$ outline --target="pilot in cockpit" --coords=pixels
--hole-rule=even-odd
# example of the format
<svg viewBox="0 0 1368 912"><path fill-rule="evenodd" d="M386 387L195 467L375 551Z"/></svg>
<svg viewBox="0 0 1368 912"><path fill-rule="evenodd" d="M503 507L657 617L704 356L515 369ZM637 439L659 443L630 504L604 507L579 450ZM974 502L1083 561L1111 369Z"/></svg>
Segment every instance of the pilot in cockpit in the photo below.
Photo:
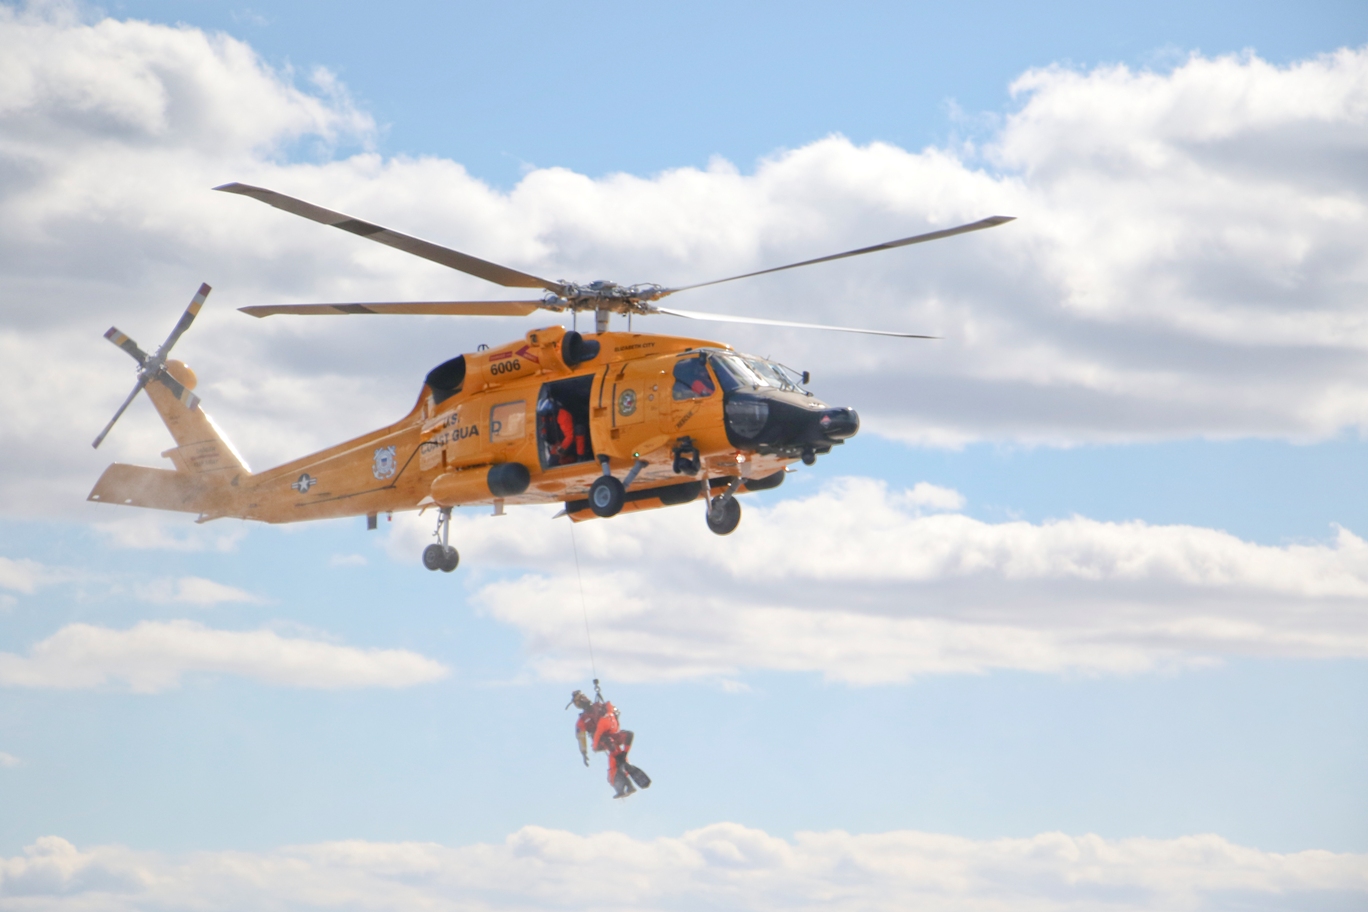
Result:
<svg viewBox="0 0 1368 912"><path fill-rule="evenodd" d="M673 375L675 380L672 392L674 400L682 400L709 397L715 390L715 385L707 370L703 357L701 356L682 359L675 364Z"/></svg>

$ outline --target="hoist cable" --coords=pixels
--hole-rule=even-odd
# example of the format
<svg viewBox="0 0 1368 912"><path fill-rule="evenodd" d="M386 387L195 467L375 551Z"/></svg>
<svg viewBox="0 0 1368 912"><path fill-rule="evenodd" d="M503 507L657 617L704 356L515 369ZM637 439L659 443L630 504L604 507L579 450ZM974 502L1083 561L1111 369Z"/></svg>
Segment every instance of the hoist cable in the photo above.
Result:
<svg viewBox="0 0 1368 912"><path fill-rule="evenodd" d="M571 539L580 594L586 637L591 663L591 669L596 687L598 683L595 659L587 612L587 602L585 596L576 540L574 530L574 522L571 521Z"/></svg>

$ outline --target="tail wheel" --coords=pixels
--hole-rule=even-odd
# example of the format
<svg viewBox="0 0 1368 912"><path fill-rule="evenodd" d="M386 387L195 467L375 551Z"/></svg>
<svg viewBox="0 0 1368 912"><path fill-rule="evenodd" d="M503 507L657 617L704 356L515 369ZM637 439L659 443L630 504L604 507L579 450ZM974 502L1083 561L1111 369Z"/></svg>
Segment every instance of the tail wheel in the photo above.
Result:
<svg viewBox="0 0 1368 912"><path fill-rule="evenodd" d="M728 535L736 529L741 519L741 506L734 496L720 496L712 499L708 510L706 519L708 527L715 535Z"/></svg>
<svg viewBox="0 0 1368 912"><path fill-rule="evenodd" d="M591 511L596 515L603 518L611 517L620 512L625 502L625 489L621 481L611 476L605 475L595 479L588 492L588 499Z"/></svg>

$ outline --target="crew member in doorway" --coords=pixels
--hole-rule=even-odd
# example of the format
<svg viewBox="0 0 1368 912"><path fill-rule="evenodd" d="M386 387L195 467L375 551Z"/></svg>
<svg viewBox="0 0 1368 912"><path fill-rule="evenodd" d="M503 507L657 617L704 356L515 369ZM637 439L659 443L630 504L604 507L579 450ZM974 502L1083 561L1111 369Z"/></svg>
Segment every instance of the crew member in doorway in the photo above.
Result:
<svg viewBox="0 0 1368 912"><path fill-rule="evenodd" d="M594 751L608 753L608 781L615 791L614 798L621 798L636 792L636 785L647 789L652 782L645 772L628 762L628 756L634 740L634 733L620 728L618 711L613 704L602 699L592 700L580 691L575 690L570 704L581 710L576 726L576 735L584 764L589 765L588 748L591 743Z"/></svg>
<svg viewBox="0 0 1368 912"><path fill-rule="evenodd" d="M585 455L586 437L584 425L577 425L570 410L555 399L548 398L539 403L538 412L544 421L543 436L547 442L550 455L548 462L552 464L570 464L583 460Z"/></svg>

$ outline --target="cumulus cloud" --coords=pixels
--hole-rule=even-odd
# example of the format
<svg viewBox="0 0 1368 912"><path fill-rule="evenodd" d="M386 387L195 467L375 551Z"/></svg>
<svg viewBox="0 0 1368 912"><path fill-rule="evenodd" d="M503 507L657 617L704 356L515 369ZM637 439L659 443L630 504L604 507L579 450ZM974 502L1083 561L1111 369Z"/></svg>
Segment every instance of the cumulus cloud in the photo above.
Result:
<svg viewBox="0 0 1368 912"><path fill-rule="evenodd" d="M344 689L366 687L405 687L438 680L450 673L443 664L410 651L399 649L361 649L300 637L284 637L271 630L235 631L212 629L191 621L179 620L164 622L145 621L122 631L80 623L67 625L52 636L34 645L26 656L0 652L0 686L72 690L114 686L142 693L153 693L177 687L185 676L197 674L230 674L284 686L323 689Z"/></svg>
<svg viewBox="0 0 1368 912"><path fill-rule="evenodd" d="M965 504L965 499L958 491L924 482L917 482L914 487L902 495L905 502L911 505L931 510L945 510L952 511L961 509Z"/></svg>
<svg viewBox="0 0 1368 912"><path fill-rule="evenodd" d="M0 589L5 589L26 594L32 594L40 587L56 581L62 577L62 573L31 559L13 559L0 556Z"/></svg>
<svg viewBox="0 0 1368 912"><path fill-rule="evenodd" d="M529 825L500 843L450 847L429 843L338 842L292 847L271 852L207 852L176 856L104 846L83 850L56 836L44 837L14 857L0 859L0 895L58 912L69 909L219 909L410 908L499 910L546 908L771 910L797 908L958 910L1114 910L1258 908L1339 909L1363 901L1368 893L1368 856L1312 850L1280 855L1233 844L1218 836L1117 840L1049 833L1030 838L981 841L912 831L857 835L840 832L802 832L790 840L732 823L719 823L672 837L643 840L612 831L586 836Z"/></svg>
<svg viewBox="0 0 1368 912"><path fill-rule="evenodd" d="M260 598L241 589L200 577L186 576L177 578L163 578L133 585L138 599L160 604L178 603L205 606L226 602L260 603ZM48 585L91 579L90 574L69 568L52 567L27 558L14 559L0 556L0 588L29 595ZM5 595L1 605L13 604L13 598Z"/></svg>
<svg viewBox="0 0 1368 912"><path fill-rule="evenodd" d="M116 513L107 510L96 514L91 527L107 545L115 548L134 550L163 550L189 552L208 551L230 552L235 550L247 533L247 527L241 523L208 525L191 524L184 515L142 510L126 510Z"/></svg>
<svg viewBox="0 0 1368 912"><path fill-rule="evenodd" d="M201 279L218 288L178 352L197 366L205 401L254 466L268 465L389 421L411 404L425 368L475 344L520 336L530 321L483 319L441 321L367 319L250 321L230 308L273 300L385 300L497 294L485 283L207 188L234 178L259 183L542 275L678 284L728 275L1004 212L1020 220L986 233L691 293L689 308L933 332L944 340L921 344L654 319L656 331L711 335L812 370L824 397L860 408L867 431L933 444L981 439L1059 442L1251 435L1305 439L1363 427L1368 416L1368 324L1360 312L1368 277L1364 153L1368 148L1368 49L1349 49L1280 67L1250 55L1188 59L1168 71L1033 69L1014 83L1019 107L982 146L908 150L832 137L740 169L724 161L647 176L617 174L595 179L558 168L533 169L508 193L492 189L441 157L384 159L363 150L374 126L326 72L304 80L270 68L244 43L188 27L63 17L2 7L0 27L0 292L10 304L0 319L0 407L10 444L0 456L6 509L35 512L77 504L109 457L154 463L168 438L145 403L136 404L100 454L85 446L131 384L131 364L98 337L113 322L149 346L161 338ZM33 452L46 454L41 478L29 470Z"/></svg>
<svg viewBox="0 0 1368 912"><path fill-rule="evenodd" d="M258 597L237 588L199 577L188 576L175 579L160 579L139 587L139 597L148 601L163 604L178 603L207 606L225 602L237 602L256 603L261 601Z"/></svg>
<svg viewBox="0 0 1368 912"><path fill-rule="evenodd" d="M834 679L865 684L901 681L913 676L1013 668L1043 672L1130 673L1241 655L1368 657L1368 542L1341 528L1327 541L1263 546L1214 529L1071 517L1043 522L987 522L944 509L963 502L957 492L918 485L902 492L873 479L849 478L803 496L772 502L745 497L740 529L722 540L703 531L702 503L574 527L598 664L618 678L655 679L733 675L752 669L815 671ZM547 677L571 679L583 674L584 624L578 600L563 595L579 591L567 520L550 521L551 511L527 508L499 518L457 513L451 537L465 552L463 568L499 568L472 596L483 611L523 632L531 661ZM414 562L430 530L426 521L399 519L388 546L394 558Z"/></svg>

